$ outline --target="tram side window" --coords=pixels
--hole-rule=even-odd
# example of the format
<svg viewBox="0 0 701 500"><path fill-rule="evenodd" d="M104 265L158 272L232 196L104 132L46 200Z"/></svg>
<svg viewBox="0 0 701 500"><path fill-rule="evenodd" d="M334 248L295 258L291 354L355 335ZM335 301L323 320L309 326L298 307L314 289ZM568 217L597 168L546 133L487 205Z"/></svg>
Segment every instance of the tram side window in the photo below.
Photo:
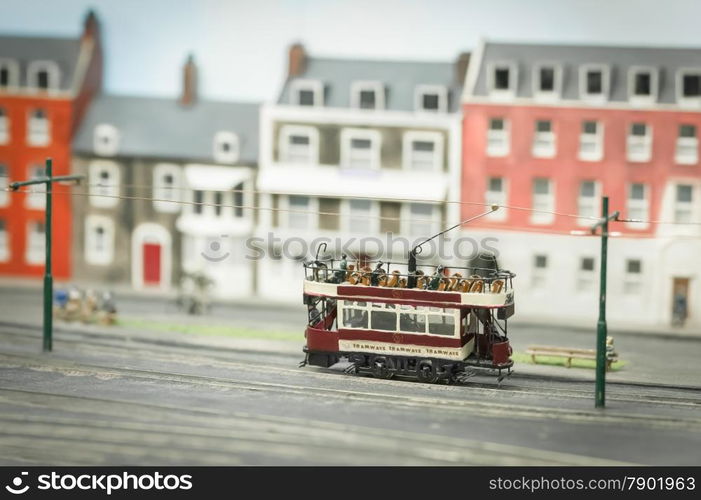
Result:
<svg viewBox="0 0 701 500"><path fill-rule="evenodd" d="M346 328L361 328L368 329L368 314L365 302L347 302L343 309L343 326Z"/></svg>
<svg viewBox="0 0 701 500"><path fill-rule="evenodd" d="M455 333L455 321L454 316L429 314L428 317L428 330L431 334L451 336Z"/></svg>
<svg viewBox="0 0 701 500"><path fill-rule="evenodd" d="M410 313L401 312L400 317L400 331L404 332L413 333L426 333L426 316L422 314Z"/></svg>
<svg viewBox="0 0 701 500"><path fill-rule="evenodd" d="M395 306L391 304L373 303L371 313L371 328L375 330L396 331L397 327L397 315Z"/></svg>

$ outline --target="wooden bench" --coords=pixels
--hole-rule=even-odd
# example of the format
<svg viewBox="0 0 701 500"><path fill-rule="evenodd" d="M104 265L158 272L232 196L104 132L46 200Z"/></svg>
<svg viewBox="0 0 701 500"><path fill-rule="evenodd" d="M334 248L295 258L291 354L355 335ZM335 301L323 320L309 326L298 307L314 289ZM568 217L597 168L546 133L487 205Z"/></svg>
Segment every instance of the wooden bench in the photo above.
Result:
<svg viewBox="0 0 701 500"><path fill-rule="evenodd" d="M537 364L536 356L542 356L557 357L566 359L566 367L570 368L573 359L596 360L596 350L590 349L569 348L549 346L529 346L526 351L531 357L534 364ZM606 353L606 369L610 371L612 363L618 360L618 354L614 351L610 351Z"/></svg>

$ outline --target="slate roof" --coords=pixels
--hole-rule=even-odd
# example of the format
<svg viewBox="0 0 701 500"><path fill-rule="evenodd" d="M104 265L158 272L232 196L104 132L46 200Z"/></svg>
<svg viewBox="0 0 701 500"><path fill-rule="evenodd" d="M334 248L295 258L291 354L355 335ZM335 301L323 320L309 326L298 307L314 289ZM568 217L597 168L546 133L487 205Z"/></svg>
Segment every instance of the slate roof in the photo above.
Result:
<svg viewBox="0 0 701 500"><path fill-rule="evenodd" d="M80 39L18 36L0 36L0 59L11 59L19 62L20 86L27 86L28 75L27 70L29 64L33 61L55 61L60 69L59 90L69 90L72 84L80 49Z"/></svg>
<svg viewBox="0 0 701 500"><path fill-rule="evenodd" d="M533 78L536 65L540 63L555 63L561 67L563 72L562 94L561 98L567 100L579 100L579 68L584 65L593 64L607 65L610 69L610 86L609 101L626 103L629 99L628 90L628 77L629 69L634 66L645 66L658 69L659 94L657 102L667 104L676 103L676 78L677 70L683 68L694 68L701 69L701 48L676 48L588 45L560 45L517 43L503 43L486 41L484 47L481 62L473 58L473 63L479 64L478 74L473 87L465 90L476 96L488 96L487 75L489 63L515 62L517 66L517 97L529 98L533 96Z"/></svg>
<svg viewBox="0 0 701 500"><path fill-rule="evenodd" d="M459 108L463 81L456 80L454 62L424 62L402 61L364 60L307 57L305 70L302 75L287 80L278 99L278 104L290 104L290 83L296 79L320 80L324 85L324 107L346 108L350 107L351 84L356 81L379 81L385 85L385 109L401 111L415 111L415 89L417 85L441 85L448 88L448 109L456 112Z"/></svg>
<svg viewBox="0 0 701 500"><path fill-rule="evenodd" d="M182 106L177 99L166 98L102 95L93 101L73 143L74 153L94 154L93 136L96 125L109 124L117 128L120 134L119 147L116 156L125 156L213 162L213 142L216 132L229 131L238 135L240 150L239 164L256 164L258 156L258 123L259 103L196 101L192 106Z"/></svg>

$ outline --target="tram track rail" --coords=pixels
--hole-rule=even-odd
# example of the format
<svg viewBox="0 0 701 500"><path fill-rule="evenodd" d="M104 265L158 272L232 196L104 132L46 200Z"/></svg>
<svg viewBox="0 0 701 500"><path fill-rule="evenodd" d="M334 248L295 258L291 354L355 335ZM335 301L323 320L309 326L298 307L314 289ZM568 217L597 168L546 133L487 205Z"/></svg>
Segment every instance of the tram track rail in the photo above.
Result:
<svg viewBox="0 0 701 500"><path fill-rule="evenodd" d="M72 345L77 349L94 350L101 349L108 354L114 354L114 351L128 352L130 357L137 355L150 359L160 356L163 361L168 361L168 357L163 357L165 351L172 354L194 347L199 354L206 354L207 358L222 365L248 370L275 371L285 373L305 373L314 378L338 377L339 373L321 369L303 370L292 368L286 363L278 362L262 364L258 361L251 363L234 361L228 356L222 355L222 350L241 355L254 355L295 362L299 359L295 354L241 349L230 349L179 342L131 337L125 339L124 335L113 333L94 333L67 329L63 331L72 338L62 338L60 342ZM473 390L507 392L522 394L544 394L575 398L591 398L591 388L579 388L592 382L564 377L545 377L517 372L506 384L497 388L494 384L479 382L474 379L454 387L465 387ZM701 406L701 389L687 386L621 381L608 381L610 400L692 407ZM17 328L36 333L33 337L39 338L39 328L35 326L2 321L0 325L0 336L27 337L23 334L7 330L7 328ZM631 397L630 388L640 391L660 391L673 390L681 393L698 395L698 398L666 395L634 393ZM546 380L551 384L547 386L536 386L520 383L526 381L541 381ZM373 380L374 384L381 386L391 382L380 380ZM552 383L567 383L569 387L554 387ZM619 395L619 388L624 394ZM138 350L133 348L139 344Z"/></svg>
<svg viewBox="0 0 701 500"><path fill-rule="evenodd" d="M401 394L388 392L385 384L367 384L363 390L358 387L347 388L325 387L295 383L244 381L227 378L169 371L168 372L139 368L127 368L53 359L47 364L46 356L2 353L0 357L0 366L9 367L14 366L76 376L90 376L100 378L119 378L171 384L175 383L221 390L256 391L304 397L312 396L323 399L333 399L349 402L374 404L381 403L407 408L505 418L525 418L539 420L555 419L575 423L591 423L637 425L654 428L701 429L701 419L678 415L644 414L632 414L619 411L602 412L588 409L564 408L526 404L521 400L513 402L446 397L446 391L436 395L418 394ZM1 385L0 389L12 389Z"/></svg>

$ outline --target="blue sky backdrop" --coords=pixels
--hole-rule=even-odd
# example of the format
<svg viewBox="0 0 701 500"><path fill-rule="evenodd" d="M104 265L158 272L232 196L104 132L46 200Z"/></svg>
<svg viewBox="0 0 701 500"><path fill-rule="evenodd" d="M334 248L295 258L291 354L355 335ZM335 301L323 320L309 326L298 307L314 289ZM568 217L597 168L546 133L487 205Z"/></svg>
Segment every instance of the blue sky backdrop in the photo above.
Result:
<svg viewBox="0 0 701 500"><path fill-rule="evenodd" d="M83 16L89 7L94 8L102 22L106 56L106 90L111 93L174 96L179 90L181 65L187 53L194 52L200 71L200 94L212 99L273 100L285 74L287 45L301 40L312 54L352 57L453 60L460 51L471 50L481 37L503 40L679 46L700 46L701 0L253 0L0 0L0 33L54 36L76 36L80 31Z"/></svg>

